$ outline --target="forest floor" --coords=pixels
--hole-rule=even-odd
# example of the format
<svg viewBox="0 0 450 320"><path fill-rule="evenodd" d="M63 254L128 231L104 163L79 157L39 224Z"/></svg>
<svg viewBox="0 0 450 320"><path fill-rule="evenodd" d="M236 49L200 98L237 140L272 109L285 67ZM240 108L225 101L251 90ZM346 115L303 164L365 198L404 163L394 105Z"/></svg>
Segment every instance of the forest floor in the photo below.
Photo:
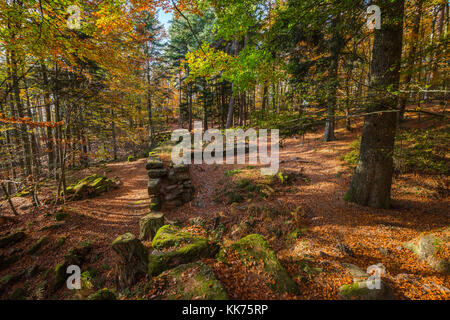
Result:
<svg viewBox="0 0 450 320"><path fill-rule="evenodd" d="M383 278L393 290L396 299L450 299L450 277L437 272L420 260L402 245L428 231L439 233L450 225L448 192L442 193L442 181L432 175L404 174L394 178L392 193L394 207L389 210L372 209L345 202L343 198L350 183L353 171L341 158L349 150L359 131L349 132L337 129L338 141L322 143L322 132L307 134L303 145L300 136L284 140L280 152L281 172L293 178L288 181L271 181L268 193L262 197L236 189L235 193L240 193L239 201L230 201L234 188L245 180L249 183L265 183L258 166L238 165L195 165L191 167L191 175L196 191L194 200L180 208L163 211L167 219L210 235L216 235L226 244L252 233L263 234L286 269L299 286L301 294L294 299L339 299L338 290L340 286L352 282L352 278L341 263L352 263L363 269L382 262L387 269ZM137 235L139 231L139 219L149 212L145 158L134 162L112 163L75 173L79 177L94 173L120 178L121 184L119 188L96 198L71 202L64 205L64 211L69 214L64 223L56 229L42 231L42 227L56 223L46 213L47 207L38 211L29 207L29 198L14 198L14 202L19 209L20 215L13 224L0 225L0 233L21 229L27 233L27 239L4 252L23 252L43 236L49 239L37 255L23 255L20 261L0 273L0 278L19 273L37 265L43 271L53 270L62 260L67 250L80 243L91 242L93 247L86 266L97 269L103 287L114 288L114 256L109 244L118 236L127 232ZM259 288L259 283L242 285L242 276L210 259L206 262L212 266L218 279L223 283L230 297L234 299L269 299L274 298ZM50 272L41 272L38 276L20 279L0 293L4 299L17 287L27 286L31 298L42 298L36 289ZM63 299L73 298L70 291L62 289L46 298ZM7 202L0 202L2 215L10 214ZM449 256L448 247L444 245L442 255ZM60 237L66 237L65 243L57 247ZM293 230L298 230L295 238L290 237ZM342 253L342 245L349 249ZM131 290L128 298L134 298Z"/></svg>

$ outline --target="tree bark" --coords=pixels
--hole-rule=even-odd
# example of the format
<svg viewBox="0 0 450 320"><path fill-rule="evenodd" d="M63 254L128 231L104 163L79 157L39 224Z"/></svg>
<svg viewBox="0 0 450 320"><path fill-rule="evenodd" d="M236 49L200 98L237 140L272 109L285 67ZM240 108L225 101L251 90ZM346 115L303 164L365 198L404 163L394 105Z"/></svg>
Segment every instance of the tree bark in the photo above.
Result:
<svg viewBox="0 0 450 320"><path fill-rule="evenodd" d="M395 112L382 112L388 110L395 110L397 98L393 92L398 91L399 79L399 72L401 60L404 6L404 0L380 0L373 3L378 5L383 13L383 21L381 30L374 30L375 34L371 66L372 74L368 97L367 112L381 111L377 114L367 115L365 118L360 153L359 159L351 185L345 197L346 200L362 205L378 208L389 208L391 191L393 168L393 154L397 117Z"/></svg>
<svg viewBox="0 0 450 320"><path fill-rule="evenodd" d="M50 89L46 67L44 63L41 63L41 69L43 81L44 89L45 118L47 122L52 122L51 110L51 106ZM46 130L47 135L46 139L48 164L48 168L50 175L54 174L54 167L55 156L53 142L53 132L51 127L47 127Z"/></svg>

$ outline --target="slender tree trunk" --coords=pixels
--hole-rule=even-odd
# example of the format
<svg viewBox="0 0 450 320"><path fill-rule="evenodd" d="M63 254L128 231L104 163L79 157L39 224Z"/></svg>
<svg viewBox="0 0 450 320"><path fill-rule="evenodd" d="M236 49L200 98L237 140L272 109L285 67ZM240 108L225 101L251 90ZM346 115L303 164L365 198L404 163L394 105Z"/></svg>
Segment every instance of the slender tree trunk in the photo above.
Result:
<svg viewBox="0 0 450 320"><path fill-rule="evenodd" d="M189 132L192 132L193 128L193 116L192 112L193 104L193 95L192 84L189 84L189 93L188 110L188 119L189 123L188 128L189 126Z"/></svg>
<svg viewBox="0 0 450 320"><path fill-rule="evenodd" d="M382 112L384 111L395 110L398 101L394 92L398 90L402 45L404 0L380 0L373 3L378 5L383 13L383 19L381 30L374 30L375 34L371 66L372 74L368 97L367 112L381 111L379 113L371 115L365 117L360 153L359 159L350 188L346 195L345 199L361 205L379 208L389 208L391 191L393 168L393 153L396 129L396 112Z"/></svg>
<svg viewBox="0 0 450 320"><path fill-rule="evenodd" d="M51 103L50 92L51 92L47 74L47 70L45 64L41 62L41 69L43 81L44 89L44 99L45 117L47 122L52 122L51 109ZM51 127L47 127L46 130L47 137L46 138L47 143L46 144L47 148L48 168L50 175L54 175L54 164L55 160L54 145L54 141L53 132Z"/></svg>
<svg viewBox="0 0 450 320"><path fill-rule="evenodd" d="M232 82L231 89L231 94L228 109L226 127L227 129L231 128L233 124L233 118L234 100L233 94L234 90L234 85Z"/></svg>
<svg viewBox="0 0 450 320"><path fill-rule="evenodd" d="M414 70L417 49L418 47L418 41L420 25L421 18L422 14L422 10L423 0L417 0L415 7L415 13L413 21L412 33L410 41L411 46L406 58L407 60L407 68L405 77L404 81L404 90L405 92L401 94L400 103L400 111L398 114L398 119L401 123L404 119L404 114L406 107L409 95L410 84Z"/></svg>
<svg viewBox="0 0 450 320"><path fill-rule="evenodd" d="M231 90L231 95L229 103L228 110L226 126L227 129L231 128L233 124L233 115L235 99L235 94L236 96L234 83L232 83ZM239 44L237 40L233 40L232 44L231 53L232 55L236 55L239 51Z"/></svg>
<svg viewBox="0 0 450 320"><path fill-rule="evenodd" d="M14 215L18 216L18 212L16 210L12 201L10 197L10 194L7 188L3 182L0 183L3 191L7 199L8 203L9 204L12 211Z"/></svg>
<svg viewBox="0 0 450 320"><path fill-rule="evenodd" d="M205 81L203 105L204 112L203 113L204 118L203 119L203 127L205 133L208 129L208 88L206 82L207 81Z"/></svg>
<svg viewBox="0 0 450 320"><path fill-rule="evenodd" d="M115 116L113 108L112 107L110 112L111 114L111 126L113 145L113 156L115 162L117 159L117 146L116 135Z"/></svg>
<svg viewBox="0 0 450 320"><path fill-rule="evenodd" d="M268 97L268 86L266 85L264 85L263 89L262 106L262 112L264 116L267 107Z"/></svg>
<svg viewBox="0 0 450 320"><path fill-rule="evenodd" d="M182 103L182 75L180 71L179 74L179 125L181 129L183 126L183 120Z"/></svg>
<svg viewBox="0 0 450 320"><path fill-rule="evenodd" d="M343 45L343 41L340 35L336 29L338 22L338 17L333 19L334 30L336 30L333 34L330 48L331 58L330 56L329 75L329 88L327 88L327 97L326 101L327 105L327 120L325 126L324 137L324 141L327 142L336 140L335 133L335 121L334 119L337 102L338 78L339 59L341 51Z"/></svg>
<svg viewBox="0 0 450 320"><path fill-rule="evenodd" d="M24 118L24 110L21 99L20 94L20 90L18 74L18 64L16 56L14 50L11 53L11 71L12 87L14 95L17 113L20 118ZM31 148L28 133L27 125L21 123L20 128L20 134L24 149L24 155L25 173L28 177L32 172L31 165L32 167L32 161Z"/></svg>

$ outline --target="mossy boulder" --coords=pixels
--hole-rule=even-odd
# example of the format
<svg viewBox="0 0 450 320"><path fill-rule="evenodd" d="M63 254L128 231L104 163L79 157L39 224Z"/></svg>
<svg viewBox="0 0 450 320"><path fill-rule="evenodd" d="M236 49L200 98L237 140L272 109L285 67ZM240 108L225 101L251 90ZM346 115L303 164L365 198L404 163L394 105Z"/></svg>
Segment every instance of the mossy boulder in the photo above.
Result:
<svg viewBox="0 0 450 320"><path fill-rule="evenodd" d="M157 277L155 283L159 283L159 281L163 281L166 285L158 295L158 299L173 300L228 300L228 296L223 286L216 278L211 268L207 265L201 262L194 262L196 263L184 264L173 269L166 271Z"/></svg>
<svg viewBox="0 0 450 320"><path fill-rule="evenodd" d="M165 168L162 168L158 169L151 169L147 171L150 179L156 179L161 178L167 176L168 172L169 171Z"/></svg>
<svg viewBox="0 0 450 320"><path fill-rule="evenodd" d="M159 229L151 244L154 250L149 256L148 269L149 276L155 276L166 270L173 268L180 265L196 261L203 258L214 257L219 249L219 245L211 240L185 232L174 226L170 225L166 225Z"/></svg>
<svg viewBox="0 0 450 320"><path fill-rule="evenodd" d="M394 298L392 290L383 280L380 280L380 287L372 289L368 287L368 282L366 281L355 282L351 284L341 286L339 290L339 294L342 299L347 300L393 300Z"/></svg>
<svg viewBox="0 0 450 320"><path fill-rule="evenodd" d="M155 195L161 194L160 193L161 183L161 179L149 179L148 186L148 193L150 196Z"/></svg>
<svg viewBox="0 0 450 320"><path fill-rule="evenodd" d="M431 233L426 234L411 241L404 244L404 247L410 250L417 255L419 259L425 261L435 270L446 274L450 274L450 257L443 257L439 255L444 246L449 246L450 232L450 228L447 228L444 232L441 237L437 237Z"/></svg>
<svg viewBox="0 0 450 320"><path fill-rule="evenodd" d="M62 221L66 219L68 215L67 212L62 211L64 210L60 210L56 212L54 218L55 221L58 222Z"/></svg>
<svg viewBox="0 0 450 320"><path fill-rule="evenodd" d="M368 279L371 276L359 267L353 264L347 263L341 263L342 267L345 268L348 273L353 277L353 281L356 282L364 281Z"/></svg>
<svg viewBox="0 0 450 320"><path fill-rule="evenodd" d="M27 250L27 254L31 255L35 255L38 254L38 253L43 246L44 245L48 242L48 238L44 236L44 237L41 238Z"/></svg>
<svg viewBox="0 0 450 320"><path fill-rule="evenodd" d="M116 294L108 289L104 288L89 296L88 299L89 300L116 300Z"/></svg>
<svg viewBox="0 0 450 320"><path fill-rule="evenodd" d="M132 233L127 233L120 236L114 240L111 246L118 257L117 266L116 270L118 279L118 284L121 288L125 288L133 286L136 283L147 273L148 254L146 249L140 241Z"/></svg>
<svg viewBox="0 0 450 320"><path fill-rule="evenodd" d="M241 239L230 246L221 250L217 256L218 261L226 264L229 263L228 258L228 254L231 250L236 253L239 259L243 264L256 263L257 268L261 269L259 271L273 281L269 281L272 290L277 293L282 294L286 293L291 294L298 294L299 290L295 282L291 278L283 266L282 266L275 253L270 247L262 235L256 234L251 234Z"/></svg>
<svg viewBox="0 0 450 320"><path fill-rule="evenodd" d="M89 243L83 243L81 244L68 250L68 252L65 256L65 260L66 264L71 265L78 265L80 266L85 262L88 255L91 251L93 246Z"/></svg>
<svg viewBox="0 0 450 320"><path fill-rule="evenodd" d="M69 265L64 262L57 265L54 270L55 277L51 287L52 292L54 292L58 290L58 289L62 287L68 276L66 272Z"/></svg>
<svg viewBox="0 0 450 320"><path fill-rule="evenodd" d="M0 238L0 248L7 248L15 244L20 242L25 239L26 236L24 232L22 231L18 231L5 236L4 236Z"/></svg>
<svg viewBox="0 0 450 320"><path fill-rule="evenodd" d="M64 261L56 266L54 270L54 280L51 286L52 293L53 292L61 288L64 283L69 275L67 273L67 268L71 265L77 265L81 267L86 260L87 256L92 249L92 245L80 245L73 248L68 251L64 258Z"/></svg>
<svg viewBox="0 0 450 320"><path fill-rule="evenodd" d="M118 184L114 181L105 177L102 177L96 174L95 174L82 179L66 188L66 192L72 200L80 200L86 198L90 198L98 196L110 190L118 187Z"/></svg>
<svg viewBox="0 0 450 320"><path fill-rule="evenodd" d="M164 167L163 163L160 159L153 157L149 157L149 158L147 161L146 168L147 170L160 169Z"/></svg>
<svg viewBox="0 0 450 320"><path fill-rule="evenodd" d="M164 224L164 216L162 213L158 212L154 212L147 215L140 220L140 239L143 240L148 241L152 241L157 232Z"/></svg>

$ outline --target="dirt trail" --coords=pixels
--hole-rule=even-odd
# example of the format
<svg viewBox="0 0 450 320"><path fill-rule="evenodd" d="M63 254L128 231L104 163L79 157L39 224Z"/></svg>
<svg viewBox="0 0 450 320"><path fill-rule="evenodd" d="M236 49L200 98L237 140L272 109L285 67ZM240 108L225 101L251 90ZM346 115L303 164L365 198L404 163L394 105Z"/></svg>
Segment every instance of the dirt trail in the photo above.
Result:
<svg viewBox="0 0 450 320"><path fill-rule="evenodd" d="M276 203L290 210L300 207L304 215L302 227L308 229L294 244L286 245L285 234L274 235L273 230L284 230L286 217L257 221L249 233L261 233L267 238L288 271L301 288L303 299L336 299L339 286L351 282L351 278L340 266L342 262L355 264L364 269L373 264L383 263L387 270L387 278L398 299L449 299L450 277L438 274L424 263L419 261L401 245L423 232L449 226L448 199L437 199L404 192L409 183L408 176L393 180L394 210L376 210L347 203L342 199L351 179L352 171L340 160L340 156L349 149L349 144L357 135L340 130L338 142L322 143L320 133L307 135L304 146L300 144L301 139L287 139L280 151L281 169L301 172L306 179L286 187L283 193L272 197L270 204ZM139 231L139 219L149 212L149 200L147 192L148 177L145 167L146 158L133 162L107 164L105 172L98 168L98 173L120 178L121 187L96 198L67 203L64 207L70 213L64 226L56 232L44 232L39 229L50 221L42 215L22 214L19 223L31 236L22 246L27 247L45 234L52 239L44 255L36 257L25 257L20 261L19 271L35 264L51 269L62 260L67 250L81 242L90 241L94 244L90 265L104 273L106 287L114 287L114 275L111 268L114 264L114 255L109 245L118 235L128 232L138 235ZM250 213L239 206L216 202L216 190L221 190L228 178L224 173L229 170L246 167L242 165L197 165L191 167L191 175L196 191L194 200L180 208L163 211L167 218L185 223L191 218L202 217L209 219L219 214L229 229L249 218ZM310 279L298 277L301 272L297 261L299 257L308 259L324 271ZM344 255L336 248L338 243L343 243L353 250L353 256ZM67 241L61 248L55 249L54 245L59 237L66 237ZM8 274L11 270L3 270L0 276Z"/></svg>

